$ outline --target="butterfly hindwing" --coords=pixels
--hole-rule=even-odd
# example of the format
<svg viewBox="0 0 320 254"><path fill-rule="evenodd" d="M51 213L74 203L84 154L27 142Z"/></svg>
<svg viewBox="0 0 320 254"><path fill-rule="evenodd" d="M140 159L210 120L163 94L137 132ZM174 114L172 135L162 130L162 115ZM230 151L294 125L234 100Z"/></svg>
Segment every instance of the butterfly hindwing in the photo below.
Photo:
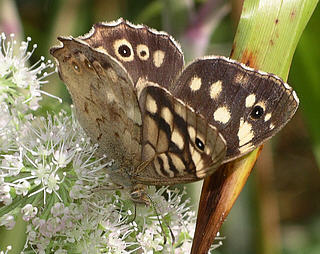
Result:
<svg viewBox="0 0 320 254"><path fill-rule="evenodd" d="M196 109L197 112L205 117L210 124L217 127L219 131L226 140L227 144L227 154L224 162L237 158L251 151L263 142L271 137L283 127L291 118L297 109L299 101L293 89L279 78L273 75L258 71L252 69L234 61L223 57L209 57L202 59L198 59L186 67L174 85L169 88L174 96L182 100L188 105Z"/></svg>
<svg viewBox="0 0 320 254"><path fill-rule="evenodd" d="M60 77L65 83L71 95L76 111L78 119L80 123L94 143L98 143L100 154L106 154L122 165L138 165L141 161L141 144L140 146L142 124L141 115L132 80L119 62L107 54L103 54L93 49L81 41L71 38L58 38L64 44L51 49L51 54L58 60L58 68Z"/></svg>
<svg viewBox="0 0 320 254"><path fill-rule="evenodd" d="M132 79L134 84L141 78L157 83L164 87L168 87L182 70L184 64L183 55L179 45L175 42L173 38L164 32L159 32L142 25L134 25L120 18L118 21L107 23L99 23L95 24L90 33L79 38L87 43L93 48L110 55L119 61L125 68Z"/></svg>
<svg viewBox="0 0 320 254"><path fill-rule="evenodd" d="M142 113L143 125L142 148L142 161L150 161L150 165L133 177L140 182L159 185L196 181L208 175L218 168L225 156L226 148L225 141L216 128L210 125L200 114L196 114L194 110L175 98L165 89L154 84L148 84L141 92L139 96L139 102Z"/></svg>

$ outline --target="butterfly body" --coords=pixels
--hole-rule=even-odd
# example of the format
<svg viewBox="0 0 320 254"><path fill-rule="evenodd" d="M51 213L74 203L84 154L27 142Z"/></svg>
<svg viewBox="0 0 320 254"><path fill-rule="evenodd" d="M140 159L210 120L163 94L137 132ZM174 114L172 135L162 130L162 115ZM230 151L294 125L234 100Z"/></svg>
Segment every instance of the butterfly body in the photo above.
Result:
<svg viewBox="0 0 320 254"><path fill-rule="evenodd" d="M178 44L166 33L156 31L144 26L135 26L121 19L115 22L96 24L88 35L76 38L59 38L63 45L51 49L51 54L57 59L60 77L66 84L73 100L79 121L93 142L98 143L100 154L106 154L113 158L118 169L110 175L116 183L131 188L136 201L146 200L140 190L140 185L166 185L196 181L205 177L213 172L222 164L248 153L271 137L289 121L298 107L298 100L294 91L279 78L273 75L252 69L227 58L212 56L196 60L184 68L183 54Z"/></svg>

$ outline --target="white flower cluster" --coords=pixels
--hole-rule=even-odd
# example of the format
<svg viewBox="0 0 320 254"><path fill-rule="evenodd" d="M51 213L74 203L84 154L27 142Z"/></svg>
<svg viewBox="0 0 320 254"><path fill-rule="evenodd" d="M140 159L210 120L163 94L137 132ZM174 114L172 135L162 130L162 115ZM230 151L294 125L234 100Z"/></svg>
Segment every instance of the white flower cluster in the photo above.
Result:
<svg viewBox="0 0 320 254"><path fill-rule="evenodd" d="M94 155L97 147L92 145L73 115L63 111L57 115L44 117L34 117L31 111L38 108L38 101L41 97L40 85L46 82L42 79L48 75L42 71L51 66L51 62L44 63L42 59L32 67L27 67L27 62L36 46L34 46L32 51L28 51L29 39L21 44L17 55L13 54L15 42L12 35L8 41L3 33L0 38L0 108L2 113L0 117L0 225L9 230L14 227L16 218L20 213L27 224L27 240L24 251L34 251L38 253L186 253L190 251L195 223L195 214L190 208L187 201L180 200L184 194L165 188L149 188L148 195L152 200L152 206L135 205L130 199L127 191L118 189L109 181L108 170L115 170L113 163L106 158L96 159ZM6 251L1 253L6 253L11 249L10 245Z"/></svg>
<svg viewBox="0 0 320 254"><path fill-rule="evenodd" d="M40 90L40 86L48 81L43 80L52 73L43 72L48 68L53 67L53 65L50 60L45 63L43 57L32 66L28 66L28 61L38 45L34 44L32 50L28 52L29 44L32 38L28 37L27 40L22 42L17 52L15 52L15 46L17 43L14 39L14 35L10 33L10 38L8 41L5 34L1 32L0 37L0 102L6 101L17 106L19 105L25 109L36 110L39 106L38 102L41 98L41 93L46 93Z"/></svg>

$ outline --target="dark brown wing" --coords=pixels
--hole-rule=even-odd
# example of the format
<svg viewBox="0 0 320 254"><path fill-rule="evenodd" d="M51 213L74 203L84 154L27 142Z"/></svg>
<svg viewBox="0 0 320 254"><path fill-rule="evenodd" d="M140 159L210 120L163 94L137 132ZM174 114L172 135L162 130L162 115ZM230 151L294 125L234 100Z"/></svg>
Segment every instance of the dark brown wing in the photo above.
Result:
<svg viewBox="0 0 320 254"><path fill-rule="evenodd" d="M171 36L164 32L160 32L143 25L134 25L127 21L120 19L116 21L108 23L99 23L94 25L91 31L87 35L78 37L92 47L110 55L119 61L127 71L135 84L140 78L154 82L162 86L167 88L172 84L174 80L181 71L184 65L183 54L178 45Z"/></svg>
<svg viewBox="0 0 320 254"><path fill-rule="evenodd" d="M195 61L186 67L174 85L169 89L174 96L180 99L185 103L196 110L196 112L204 116L211 125L215 126L226 140L227 144L227 153L225 162L241 156L249 152L277 133L292 117L296 111L299 103L296 94L290 86L274 75L255 70L227 58L221 57L208 57Z"/></svg>

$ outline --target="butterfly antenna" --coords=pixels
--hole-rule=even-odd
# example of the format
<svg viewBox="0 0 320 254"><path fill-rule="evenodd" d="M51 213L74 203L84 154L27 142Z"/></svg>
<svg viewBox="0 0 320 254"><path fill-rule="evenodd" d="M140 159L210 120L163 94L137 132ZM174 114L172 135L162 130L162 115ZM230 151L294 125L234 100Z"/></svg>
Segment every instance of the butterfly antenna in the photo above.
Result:
<svg viewBox="0 0 320 254"><path fill-rule="evenodd" d="M147 193L145 191L145 194L148 198L150 201L155 212L159 223L161 228L162 233L164 237L164 245L165 245L167 241L167 237L166 237L164 229L162 223L160 219L160 216L157 210L156 204L155 203ZM169 225L167 224L165 220L163 220L164 225L165 224L169 231L172 239L172 244L173 246L175 242L175 238L173 233Z"/></svg>

